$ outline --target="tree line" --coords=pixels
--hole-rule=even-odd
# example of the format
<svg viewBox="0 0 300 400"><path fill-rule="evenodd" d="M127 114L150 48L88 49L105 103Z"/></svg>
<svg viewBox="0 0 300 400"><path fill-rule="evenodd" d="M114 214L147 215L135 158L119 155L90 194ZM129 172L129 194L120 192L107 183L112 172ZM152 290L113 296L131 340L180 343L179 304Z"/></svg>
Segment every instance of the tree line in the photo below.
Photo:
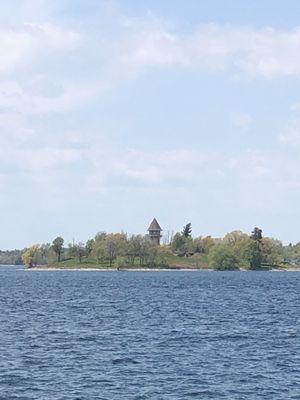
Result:
<svg viewBox="0 0 300 400"><path fill-rule="evenodd" d="M137 235L133 235L129 237L123 233L110 233L100 232L94 238L90 239L85 243L78 242L78 243L73 242L64 247L64 239L60 237L55 238L51 244L41 245L35 245L26 250L22 257L25 264L31 266L61 263L71 261L79 264L88 263L93 263L103 267L134 266L145 266L150 267L166 265L163 248L157 246L151 242L147 236Z"/></svg>
<svg viewBox="0 0 300 400"><path fill-rule="evenodd" d="M38 265L62 265L87 264L111 268L112 267L171 267L184 265L199 268L213 268L219 270L232 270L241 268L248 269L266 269L300 264L300 244L284 246L281 241L268 237L264 237L261 229L256 226L250 234L239 231L234 231L227 234L222 238L214 238L210 236L192 237L192 223L187 223L180 232L178 232L171 238L170 243L159 246L155 245L147 235L128 235L124 233L113 233L99 232L96 236L85 243L75 242L66 245L63 237L56 237L52 243L32 246L22 254L23 263L31 267Z"/></svg>
<svg viewBox="0 0 300 400"><path fill-rule="evenodd" d="M22 255L26 250L20 250L14 249L16 250L9 250L1 251L0 249L0 264L3 265L21 265L23 264Z"/></svg>
<svg viewBox="0 0 300 400"><path fill-rule="evenodd" d="M297 264L300 260L300 245L292 246L283 246L281 241L267 237L263 237L261 228L255 227L250 235L239 231L234 231L227 234L222 238L212 238L211 236L192 238L191 233L191 224L189 223L184 227L182 232L176 233L173 238L171 244L172 252L182 257L191 257L197 254L202 255L202 261L212 268L220 270L232 270L241 268L250 269L265 269L283 266L289 264Z"/></svg>

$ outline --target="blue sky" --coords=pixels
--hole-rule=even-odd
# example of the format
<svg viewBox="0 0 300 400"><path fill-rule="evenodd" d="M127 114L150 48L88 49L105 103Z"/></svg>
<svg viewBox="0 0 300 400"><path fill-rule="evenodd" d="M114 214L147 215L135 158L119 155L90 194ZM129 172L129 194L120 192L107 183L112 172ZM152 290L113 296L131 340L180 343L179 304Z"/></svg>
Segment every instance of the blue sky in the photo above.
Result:
<svg viewBox="0 0 300 400"><path fill-rule="evenodd" d="M265 235L280 238L286 243L300 241L300 231L296 222L300 219L300 46L299 1L167 0L114 1L88 0L13 0L0 4L0 201L2 213L0 249L28 246L34 243L48 242L58 235L64 236L67 242L74 240L85 241L99 231L124 231L130 233L143 233L155 215L166 232L180 230L185 223L192 222L194 234L220 236L237 228L249 233L255 225L261 227Z"/></svg>

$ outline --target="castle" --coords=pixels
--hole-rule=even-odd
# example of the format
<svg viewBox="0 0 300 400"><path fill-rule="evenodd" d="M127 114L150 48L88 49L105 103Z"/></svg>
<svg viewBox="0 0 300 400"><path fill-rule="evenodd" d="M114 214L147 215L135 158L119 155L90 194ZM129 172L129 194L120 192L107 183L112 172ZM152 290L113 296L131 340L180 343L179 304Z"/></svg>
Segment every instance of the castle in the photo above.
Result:
<svg viewBox="0 0 300 400"><path fill-rule="evenodd" d="M149 236L150 240L157 245L160 245L160 240L162 236L161 234L162 230L162 229L156 219L155 217L148 228Z"/></svg>

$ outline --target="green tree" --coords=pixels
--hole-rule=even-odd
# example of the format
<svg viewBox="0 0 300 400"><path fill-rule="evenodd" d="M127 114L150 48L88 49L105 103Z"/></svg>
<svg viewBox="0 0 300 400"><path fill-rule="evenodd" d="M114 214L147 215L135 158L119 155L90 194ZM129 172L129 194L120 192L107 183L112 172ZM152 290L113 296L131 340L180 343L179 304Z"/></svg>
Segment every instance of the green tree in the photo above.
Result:
<svg viewBox="0 0 300 400"><path fill-rule="evenodd" d="M41 258L41 264L47 264L48 262L48 256L51 245L48 243L41 245L39 251Z"/></svg>
<svg viewBox="0 0 300 400"><path fill-rule="evenodd" d="M284 263L291 265L300 265L300 242L292 246L291 242L288 246L284 246L283 251L284 259Z"/></svg>
<svg viewBox="0 0 300 400"><path fill-rule="evenodd" d="M223 241L223 242L227 244L233 248L235 248L239 249L239 248L244 246L244 243L248 243L250 239L249 236L241 231L232 231L224 236Z"/></svg>
<svg viewBox="0 0 300 400"><path fill-rule="evenodd" d="M215 240L210 236L203 237L201 236L199 237L194 239L194 244L193 242L194 249L196 253L209 253L210 249L216 244Z"/></svg>
<svg viewBox="0 0 300 400"><path fill-rule="evenodd" d="M105 254L108 260L110 268L118 256L121 256L126 254L126 249L127 239L125 234L121 233L116 233L118 234L110 234L106 236L105 241Z"/></svg>
<svg viewBox="0 0 300 400"><path fill-rule="evenodd" d="M156 261L157 266L168 267L168 257L170 254L169 246L165 245L157 248Z"/></svg>
<svg viewBox="0 0 300 400"><path fill-rule="evenodd" d="M71 257L78 258L79 263L82 263L82 260L85 255L86 257L86 248L84 244L80 242L79 243L75 243L69 244L69 254Z"/></svg>
<svg viewBox="0 0 300 400"><path fill-rule="evenodd" d="M0 264L13 265L20 265L24 264L23 260L22 259L22 255L26 250L27 249L21 250L14 249L16 250L12 250L8 251L9 250L1 251L0 249Z"/></svg>
<svg viewBox="0 0 300 400"><path fill-rule="evenodd" d="M255 227L253 231L251 233L251 239L255 240L260 242L262 238L262 230L260 229L261 228Z"/></svg>
<svg viewBox="0 0 300 400"><path fill-rule="evenodd" d="M39 258L40 254L40 246L37 244L32 246L23 253L22 258L24 264L31 268L32 267L37 265L38 263Z"/></svg>
<svg viewBox="0 0 300 400"><path fill-rule="evenodd" d="M135 263L136 258L140 257L143 244L143 237L140 235L132 235L129 239L127 245L127 249L126 253L127 257L127 260L130 265L134 265Z"/></svg>
<svg viewBox="0 0 300 400"><path fill-rule="evenodd" d="M173 251L176 252L182 252L183 248L185 244L185 238L181 233L177 232L173 237L172 239L171 246Z"/></svg>
<svg viewBox="0 0 300 400"><path fill-rule="evenodd" d="M57 261L60 262L61 260L61 256L63 252L64 239L62 237L58 237L53 240L51 248L55 253L57 257Z"/></svg>
<svg viewBox="0 0 300 400"><path fill-rule="evenodd" d="M110 268L117 257L118 253L118 244L114 234L108 234L105 240L105 253L109 263Z"/></svg>
<svg viewBox="0 0 300 400"><path fill-rule="evenodd" d="M142 239L141 244L139 257L140 261L140 265L148 265L148 267L151 263L154 264L155 257L158 251L158 246L155 245L149 238L144 236Z"/></svg>
<svg viewBox="0 0 300 400"><path fill-rule="evenodd" d="M215 246L214 247L209 256L210 261L210 265L215 269L218 270L235 270L239 269L239 261L233 250L230 247L223 244L219 244Z"/></svg>
<svg viewBox="0 0 300 400"><path fill-rule="evenodd" d="M181 233L177 232L174 236L172 240L171 245L172 251L176 253L180 256L187 256L188 254L193 252L194 244L193 239L190 237L186 237Z"/></svg>
<svg viewBox="0 0 300 400"><path fill-rule="evenodd" d="M91 254L92 253L95 242L95 240L93 239L91 239L87 241L85 247L85 252L87 257L89 257Z"/></svg>
<svg viewBox="0 0 300 400"><path fill-rule="evenodd" d="M242 266L248 267L249 263L247 258L245 256L245 252L248 248L249 244L252 240L248 235L240 231L233 231L233 232L226 234L222 241L222 243L230 247L236 256L239 260L239 265Z"/></svg>
<svg viewBox="0 0 300 400"><path fill-rule="evenodd" d="M244 255L245 259L249 262L249 265L250 269L254 270L259 269L261 268L262 260L262 253L259 241L255 240L252 239L247 246L244 251Z"/></svg>
<svg viewBox="0 0 300 400"><path fill-rule="evenodd" d="M107 236L108 235L104 232L100 232L98 233L97 233L94 239L93 248L92 247L91 257L92 257L97 260L98 263L104 263L105 261L105 240Z"/></svg>
<svg viewBox="0 0 300 400"><path fill-rule="evenodd" d="M265 237L261 239L261 248L262 262L269 265L273 267L277 266L283 263L284 259L284 252L283 247L281 241L271 238L270 238Z"/></svg>
<svg viewBox="0 0 300 400"><path fill-rule="evenodd" d="M191 237L192 227L191 228L191 223L188 223L183 227L182 234L185 238Z"/></svg>
<svg viewBox="0 0 300 400"><path fill-rule="evenodd" d="M96 259L98 263L104 263L105 261L105 243L104 241L102 242L96 242L94 245L91 256Z"/></svg>

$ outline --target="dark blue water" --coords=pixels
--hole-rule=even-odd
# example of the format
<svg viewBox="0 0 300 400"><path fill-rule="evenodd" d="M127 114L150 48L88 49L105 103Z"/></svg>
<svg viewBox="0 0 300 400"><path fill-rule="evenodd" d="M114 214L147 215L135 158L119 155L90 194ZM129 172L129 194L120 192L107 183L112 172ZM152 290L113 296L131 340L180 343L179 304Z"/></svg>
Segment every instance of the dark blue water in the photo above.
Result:
<svg viewBox="0 0 300 400"><path fill-rule="evenodd" d="M26 271L1 267L0 272L0 399L73 399L173 399L285 399L300 399L300 340L298 320L299 312L300 274L271 272L168 272L126 272Z"/></svg>

